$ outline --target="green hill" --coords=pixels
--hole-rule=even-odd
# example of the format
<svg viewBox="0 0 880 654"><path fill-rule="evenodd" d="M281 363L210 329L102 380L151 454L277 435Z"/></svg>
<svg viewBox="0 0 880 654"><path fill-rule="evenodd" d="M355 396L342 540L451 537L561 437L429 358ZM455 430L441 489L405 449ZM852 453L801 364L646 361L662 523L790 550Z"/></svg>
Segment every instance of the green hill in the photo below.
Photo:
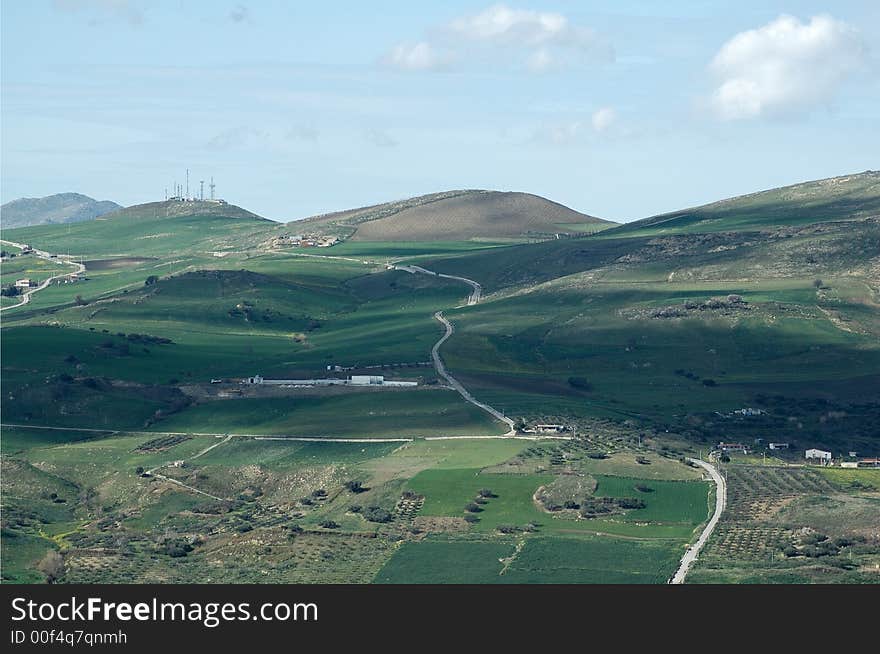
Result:
<svg viewBox="0 0 880 654"><path fill-rule="evenodd" d="M880 215L880 171L867 171L862 173L807 182L732 198L698 207L660 215L629 223L608 231L604 236L653 235L731 231L750 231L825 222L858 220Z"/></svg>
<svg viewBox="0 0 880 654"><path fill-rule="evenodd" d="M177 201L172 200L137 205L111 212L91 221L68 225L42 226L4 230L4 238L18 242L25 242L44 250L60 253L68 251L72 254L85 256L144 255L160 256L183 252L189 254L202 253L241 242L250 235L272 229L276 223L234 205L204 201Z"/></svg>

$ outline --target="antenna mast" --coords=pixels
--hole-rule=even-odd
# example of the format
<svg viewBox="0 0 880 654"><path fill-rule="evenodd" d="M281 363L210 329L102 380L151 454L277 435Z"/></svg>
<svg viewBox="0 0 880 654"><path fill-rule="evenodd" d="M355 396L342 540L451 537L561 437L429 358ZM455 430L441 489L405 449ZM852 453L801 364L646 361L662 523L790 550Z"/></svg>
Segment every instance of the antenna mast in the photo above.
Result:
<svg viewBox="0 0 880 654"><path fill-rule="evenodd" d="M204 180L200 180L200 200L203 201L204 199Z"/></svg>
<svg viewBox="0 0 880 654"><path fill-rule="evenodd" d="M215 186L214 181L212 175L211 179L209 187L210 187L210 199L213 200L215 199L215 195L214 190L215 192Z"/></svg>
<svg viewBox="0 0 880 654"><path fill-rule="evenodd" d="M185 199L189 199L190 194L189 193L189 170L187 167L186 172L186 192Z"/></svg>

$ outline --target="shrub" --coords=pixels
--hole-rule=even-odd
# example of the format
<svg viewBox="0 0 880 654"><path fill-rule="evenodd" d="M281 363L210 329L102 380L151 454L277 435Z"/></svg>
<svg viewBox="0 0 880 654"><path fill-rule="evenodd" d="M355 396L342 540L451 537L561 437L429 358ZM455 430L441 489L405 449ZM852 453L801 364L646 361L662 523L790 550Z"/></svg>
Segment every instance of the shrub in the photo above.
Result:
<svg viewBox="0 0 880 654"><path fill-rule="evenodd" d="M325 520L321 522L320 521L319 526L328 529L335 529L339 528L339 524L334 521L330 520Z"/></svg>
<svg viewBox="0 0 880 654"><path fill-rule="evenodd" d="M362 514L365 519L372 522L381 523L386 523L392 521L392 514L383 508L376 506L372 506L363 510Z"/></svg>
<svg viewBox="0 0 880 654"><path fill-rule="evenodd" d="M469 502L465 507L465 511L472 513L477 513L482 511L482 509L479 505L474 502Z"/></svg>

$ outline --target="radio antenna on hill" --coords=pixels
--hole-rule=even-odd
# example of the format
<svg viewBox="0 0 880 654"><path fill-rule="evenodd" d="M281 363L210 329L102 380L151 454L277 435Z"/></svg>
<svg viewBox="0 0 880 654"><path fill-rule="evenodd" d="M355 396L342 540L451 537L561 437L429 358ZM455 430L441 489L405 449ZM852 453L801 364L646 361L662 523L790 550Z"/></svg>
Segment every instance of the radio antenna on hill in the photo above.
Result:
<svg viewBox="0 0 880 654"><path fill-rule="evenodd" d="M186 169L186 192L185 199L189 199L190 194L189 193L189 169Z"/></svg>
<svg viewBox="0 0 880 654"><path fill-rule="evenodd" d="M211 180L209 187L210 189L210 199L213 200L215 199L215 193L214 195L215 187L214 181L212 175Z"/></svg>
<svg viewBox="0 0 880 654"><path fill-rule="evenodd" d="M203 201L204 199L204 180L200 180L200 200Z"/></svg>

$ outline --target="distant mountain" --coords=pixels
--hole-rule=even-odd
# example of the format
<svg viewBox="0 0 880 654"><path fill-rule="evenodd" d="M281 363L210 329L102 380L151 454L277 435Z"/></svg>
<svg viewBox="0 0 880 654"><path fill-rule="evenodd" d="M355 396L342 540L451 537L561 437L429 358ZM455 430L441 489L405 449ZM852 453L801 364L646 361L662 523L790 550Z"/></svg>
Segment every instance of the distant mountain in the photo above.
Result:
<svg viewBox="0 0 880 654"><path fill-rule="evenodd" d="M731 198L698 207L681 210L628 223L609 231L605 236L636 236L733 231L749 231L836 221L850 221L880 216L880 171L866 171L861 173L816 180Z"/></svg>
<svg viewBox="0 0 880 654"><path fill-rule="evenodd" d="M478 190L460 190L440 193L309 218L295 223L305 232L311 229L337 232L354 240L371 241L449 241L479 239L511 239L552 238L557 234L572 234L599 231L615 224L574 210L541 197L527 193Z"/></svg>
<svg viewBox="0 0 880 654"><path fill-rule="evenodd" d="M49 224L58 224L79 222L89 220L121 208L119 204L107 200L99 201L85 195L74 193L62 193L39 198L22 198L3 204L0 208L0 214L4 228L9 228Z"/></svg>

